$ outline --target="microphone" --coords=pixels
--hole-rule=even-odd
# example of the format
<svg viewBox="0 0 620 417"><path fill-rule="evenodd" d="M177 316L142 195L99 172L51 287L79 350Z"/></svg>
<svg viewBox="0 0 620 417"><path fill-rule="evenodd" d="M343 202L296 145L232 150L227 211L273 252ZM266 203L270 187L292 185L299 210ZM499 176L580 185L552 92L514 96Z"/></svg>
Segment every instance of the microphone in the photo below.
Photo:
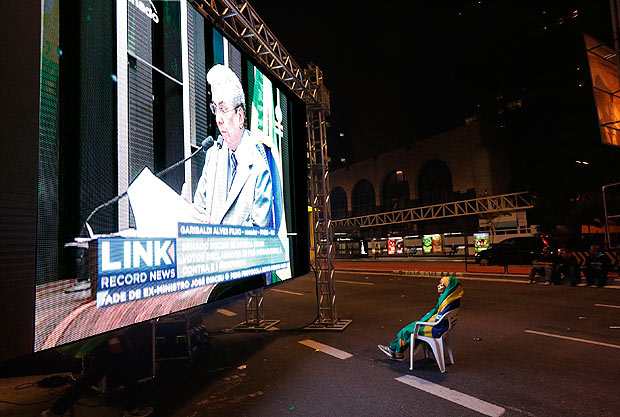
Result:
<svg viewBox="0 0 620 417"><path fill-rule="evenodd" d="M202 141L200 146L191 155L184 159L178 162L163 170L156 174L157 178L162 176L172 169L182 164L190 159L198 153L199 151L204 150L205 152L215 144L215 142L212 136L209 136ZM104 203L96 207L89 215L86 219L83 227L80 232L80 236L84 230L84 227L87 227L91 239L93 236L91 227L88 224L89 220L101 209L105 207L118 201L127 195L127 190ZM218 146L221 150L221 145L220 141L223 142L221 135L217 139Z"/></svg>
<svg viewBox="0 0 620 417"><path fill-rule="evenodd" d="M214 143L214 138L213 140L212 136L208 136L208 137L204 139L201 143L201 146L205 151L212 147Z"/></svg>
<svg viewBox="0 0 620 417"><path fill-rule="evenodd" d="M213 146L215 142L211 135L209 136L201 142L201 146L188 157L176 163L160 172L155 175L159 178L172 169L192 158L194 156L201 150L205 150L206 151ZM219 137L218 140L219 142Z"/></svg>

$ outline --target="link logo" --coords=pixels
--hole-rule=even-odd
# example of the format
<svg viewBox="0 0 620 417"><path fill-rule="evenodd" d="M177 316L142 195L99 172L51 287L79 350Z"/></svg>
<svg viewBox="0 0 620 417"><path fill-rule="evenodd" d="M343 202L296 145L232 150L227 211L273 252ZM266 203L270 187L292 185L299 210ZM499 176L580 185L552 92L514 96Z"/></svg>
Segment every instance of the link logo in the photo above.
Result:
<svg viewBox="0 0 620 417"><path fill-rule="evenodd" d="M99 271L104 273L111 271L131 270L167 266L172 266L175 262L175 239L99 239L100 248Z"/></svg>
<svg viewBox="0 0 620 417"><path fill-rule="evenodd" d="M128 0L128 3L133 4L139 10L155 23L158 23L159 21L156 8L151 0L147 0L149 4L148 5L144 2L140 0Z"/></svg>

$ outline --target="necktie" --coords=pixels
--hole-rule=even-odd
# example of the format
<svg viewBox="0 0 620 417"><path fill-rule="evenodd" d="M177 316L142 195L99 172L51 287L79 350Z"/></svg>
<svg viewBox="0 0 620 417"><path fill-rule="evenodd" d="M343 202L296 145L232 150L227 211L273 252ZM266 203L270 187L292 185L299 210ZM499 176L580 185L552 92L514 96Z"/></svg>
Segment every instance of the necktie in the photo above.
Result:
<svg viewBox="0 0 620 417"><path fill-rule="evenodd" d="M231 152L230 163L230 169L231 167L230 174L230 181L228 187L228 191L230 191L236 172L237 165L238 163L236 158L234 152Z"/></svg>

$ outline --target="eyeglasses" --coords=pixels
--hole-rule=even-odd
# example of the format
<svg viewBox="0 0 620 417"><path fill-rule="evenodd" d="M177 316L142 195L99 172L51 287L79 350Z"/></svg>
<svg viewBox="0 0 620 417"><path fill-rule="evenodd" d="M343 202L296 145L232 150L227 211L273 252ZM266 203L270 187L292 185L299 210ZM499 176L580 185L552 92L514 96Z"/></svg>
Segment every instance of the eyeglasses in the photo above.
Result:
<svg viewBox="0 0 620 417"><path fill-rule="evenodd" d="M209 107L210 107L211 112L215 115L217 115L219 113L225 114L236 110L236 108L228 109L223 108L222 105L220 105L216 106L214 103L210 103Z"/></svg>

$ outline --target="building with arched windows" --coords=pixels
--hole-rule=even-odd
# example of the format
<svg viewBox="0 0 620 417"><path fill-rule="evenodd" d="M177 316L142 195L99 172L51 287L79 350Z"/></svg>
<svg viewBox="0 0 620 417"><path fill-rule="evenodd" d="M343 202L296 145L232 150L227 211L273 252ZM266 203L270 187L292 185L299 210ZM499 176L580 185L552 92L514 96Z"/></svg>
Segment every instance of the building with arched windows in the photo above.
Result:
<svg viewBox="0 0 620 417"><path fill-rule="evenodd" d="M608 232L617 221L619 211L605 192L618 193L620 149L618 122L620 111L613 112L618 90L618 63L614 48L584 33L585 26L576 10L569 15L547 13L525 23L522 40L510 44L499 62L483 48L467 49L466 59L452 60L447 73L439 66L432 72L426 62L414 66L421 71L407 79L413 82L398 84L403 102L396 106L398 113L379 112L376 118L359 117L359 123L340 139L330 141L331 168L330 186L339 188L340 207L347 200L347 210L334 211L334 231L368 238L425 234L482 231L491 222L502 222L502 234L512 227L531 229L528 224L540 225L538 231L578 242L593 223L601 226L603 214L611 210L612 215L605 214L606 237L587 237L604 241L609 246L620 247L619 239ZM493 219L492 209L466 214L424 216L417 208L443 206L456 202L528 191L527 217L523 210L511 218ZM495 76L501 65L501 81ZM484 53L477 59L471 58L478 52ZM476 14L481 24L487 20Z"/></svg>
<svg viewBox="0 0 620 417"><path fill-rule="evenodd" d="M470 124L405 146L330 172L330 199L332 219L340 219L462 200L523 190L510 190L510 178L506 154L498 145L503 141L500 131L478 122ZM357 230L339 230L368 238L417 233L443 233L447 231L464 231L471 233L479 229L479 219L475 216L469 216L421 222L401 223Z"/></svg>

